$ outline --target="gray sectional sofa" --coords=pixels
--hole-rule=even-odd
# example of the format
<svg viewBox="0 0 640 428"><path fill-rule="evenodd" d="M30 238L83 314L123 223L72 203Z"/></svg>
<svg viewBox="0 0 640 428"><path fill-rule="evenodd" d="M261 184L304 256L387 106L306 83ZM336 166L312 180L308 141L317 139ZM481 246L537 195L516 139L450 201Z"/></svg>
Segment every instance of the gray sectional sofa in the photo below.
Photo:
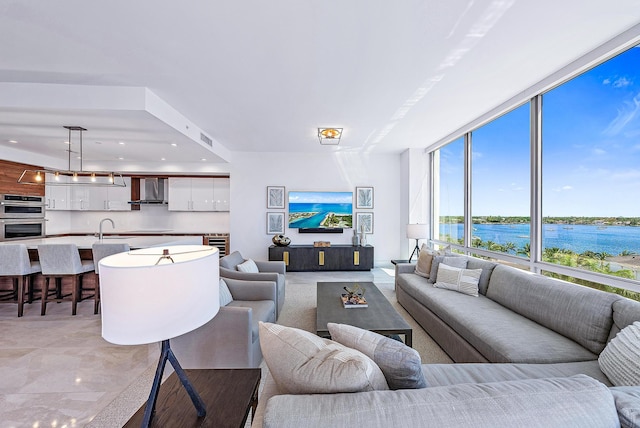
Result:
<svg viewBox="0 0 640 428"><path fill-rule="evenodd" d="M315 395L282 395L269 375L266 380L252 427L342 427L365 426L369 428L396 427L607 427L640 428L640 386L615 386L600 369L598 357L608 343L622 329L640 319L640 302L471 257L467 257L467 269L482 269L478 297L434 287L427 278L414 274L415 264L396 264L396 292L398 301L447 353L457 364L423 364L422 369L428 388L420 389Z"/></svg>

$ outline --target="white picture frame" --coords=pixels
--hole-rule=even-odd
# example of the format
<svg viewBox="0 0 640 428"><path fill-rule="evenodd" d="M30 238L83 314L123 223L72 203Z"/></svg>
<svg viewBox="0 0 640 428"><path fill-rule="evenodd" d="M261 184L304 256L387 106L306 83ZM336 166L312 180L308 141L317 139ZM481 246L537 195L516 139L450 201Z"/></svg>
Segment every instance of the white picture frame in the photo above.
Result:
<svg viewBox="0 0 640 428"><path fill-rule="evenodd" d="M285 209L285 186L267 186L267 209Z"/></svg>
<svg viewBox="0 0 640 428"><path fill-rule="evenodd" d="M374 205L374 187L356 187L356 209L373 209Z"/></svg>
<svg viewBox="0 0 640 428"><path fill-rule="evenodd" d="M267 212L266 223L266 233L270 235L280 234L284 234L285 224L285 214L282 212Z"/></svg>
<svg viewBox="0 0 640 428"><path fill-rule="evenodd" d="M356 232L361 234L362 230L365 234L373 234L373 224L374 226L373 213L371 212L357 212L356 215ZM364 230L361 229L362 226L364 226Z"/></svg>

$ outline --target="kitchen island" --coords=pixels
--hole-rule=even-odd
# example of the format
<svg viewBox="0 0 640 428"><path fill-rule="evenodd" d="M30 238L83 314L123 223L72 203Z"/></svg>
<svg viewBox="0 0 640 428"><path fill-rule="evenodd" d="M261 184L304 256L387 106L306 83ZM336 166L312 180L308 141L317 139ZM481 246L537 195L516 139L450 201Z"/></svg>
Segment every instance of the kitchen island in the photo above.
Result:
<svg viewBox="0 0 640 428"><path fill-rule="evenodd" d="M52 244L76 244L80 250L90 250L95 242L109 243L128 243L131 249L147 248L152 247L180 245L202 245L203 241L203 237L199 235L175 235L159 236L109 235L105 235L101 242L97 237L92 235L80 236L72 236L61 236L41 238L36 238L10 241L0 242L0 245L15 243L25 244L29 250L37 250L37 245Z"/></svg>

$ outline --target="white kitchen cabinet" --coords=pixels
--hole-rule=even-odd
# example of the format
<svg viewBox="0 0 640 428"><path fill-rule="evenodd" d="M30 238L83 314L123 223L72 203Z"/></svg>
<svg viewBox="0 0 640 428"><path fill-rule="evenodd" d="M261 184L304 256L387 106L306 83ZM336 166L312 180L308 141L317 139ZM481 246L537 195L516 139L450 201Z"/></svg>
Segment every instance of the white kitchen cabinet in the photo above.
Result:
<svg viewBox="0 0 640 428"><path fill-rule="evenodd" d="M51 211L70 210L70 194L69 187L64 185L49 185L45 187L45 197L46 209ZM55 181L60 182L60 180L66 180L67 177L58 177L57 181L52 174L47 174L46 181L51 182Z"/></svg>
<svg viewBox="0 0 640 428"><path fill-rule="evenodd" d="M218 183L219 178L204 177L202 178L169 178L168 182L169 196L169 200L168 207L169 211L228 211L229 192L228 179L221 179L227 182Z"/></svg>
<svg viewBox="0 0 640 428"><path fill-rule="evenodd" d="M70 210L79 211L130 211L131 207L129 203L131 196L131 177L124 177L124 181L127 187L94 186L84 185L69 186L70 190Z"/></svg>

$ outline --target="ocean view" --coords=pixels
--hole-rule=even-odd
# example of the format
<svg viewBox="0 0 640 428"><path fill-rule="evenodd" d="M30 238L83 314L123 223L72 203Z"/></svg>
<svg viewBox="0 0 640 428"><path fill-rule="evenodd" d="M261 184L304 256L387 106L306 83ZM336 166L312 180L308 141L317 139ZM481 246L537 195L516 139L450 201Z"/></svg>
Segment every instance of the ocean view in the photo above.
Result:
<svg viewBox="0 0 640 428"><path fill-rule="evenodd" d="M294 228L316 228L321 227L321 223L326 216L330 213L341 215L352 215L352 204L348 203L289 203L289 227ZM302 217L299 216L304 213L309 213L310 216Z"/></svg>
<svg viewBox="0 0 640 428"><path fill-rule="evenodd" d="M616 256L625 251L633 253L640 254L640 227L617 226L577 225L545 224L543 228L543 248L550 248L555 247L572 251L576 253L582 253L586 251L603 252ZM517 248L521 248L530 242L529 237L530 228L529 224L474 224L472 236L479 238L483 241L490 241L503 245L509 242L513 243ZM457 223L453 224L440 224L440 236L448 235L455 240L463 237L463 224Z"/></svg>

